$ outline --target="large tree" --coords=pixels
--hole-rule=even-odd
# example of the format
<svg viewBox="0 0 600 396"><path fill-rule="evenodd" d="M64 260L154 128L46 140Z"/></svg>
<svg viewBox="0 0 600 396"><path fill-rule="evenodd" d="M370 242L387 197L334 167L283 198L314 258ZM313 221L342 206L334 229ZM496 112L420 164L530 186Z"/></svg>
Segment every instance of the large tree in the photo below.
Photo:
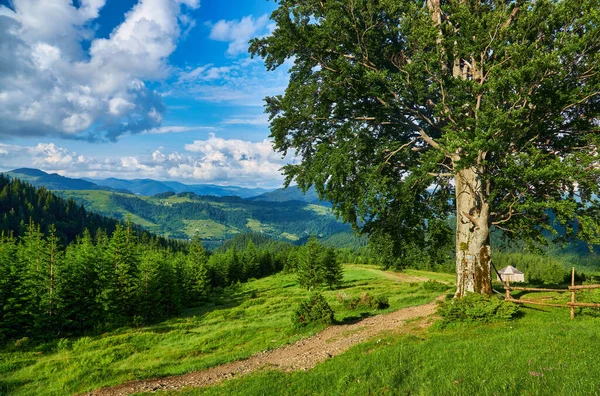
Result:
<svg viewBox="0 0 600 396"><path fill-rule="evenodd" d="M291 63L290 79L285 94L265 99L277 151L295 150L302 160L285 168L288 183L294 179L304 189L314 184L321 196L331 201L339 214L366 232L390 236L400 251L404 243L426 238L428 227L454 214L456 221L456 247L457 297L467 292L491 293L491 263L490 230L496 227L507 236L542 242L542 233L561 223L569 237L598 241L598 159L600 96L600 8L596 0L281 0L271 17L277 25L271 35L253 40L249 51L263 58L269 70Z"/></svg>

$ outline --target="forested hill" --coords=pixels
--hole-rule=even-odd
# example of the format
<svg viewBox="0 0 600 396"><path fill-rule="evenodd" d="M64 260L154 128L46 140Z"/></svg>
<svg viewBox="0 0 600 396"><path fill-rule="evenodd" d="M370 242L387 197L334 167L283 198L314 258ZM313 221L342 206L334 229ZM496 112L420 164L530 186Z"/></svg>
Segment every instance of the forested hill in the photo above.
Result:
<svg viewBox="0 0 600 396"><path fill-rule="evenodd" d="M310 203L317 203L329 205L330 204L320 201L317 193L314 187L303 193L299 187L295 186L290 186L290 187L278 189L273 191L267 192L252 198L250 200L261 201L281 202L294 201L300 201Z"/></svg>
<svg viewBox="0 0 600 396"><path fill-rule="evenodd" d="M205 243L216 242L220 243L242 233L256 232L272 238L294 242L301 240L312 234L323 237L342 232L351 232L350 227L337 219L326 206L297 201L281 202L258 201L233 197L200 196L193 193L164 193L151 197L147 197L101 191L64 191L59 193L65 197L73 198L90 210L120 219L130 218L134 222L157 234L170 238L185 239L198 235Z"/></svg>
<svg viewBox="0 0 600 396"><path fill-rule="evenodd" d="M54 224L58 237L65 243L72 241L87 228L91 233L95 233L98 229L103 229L110 233L114 230L118 221L98 214L86 211L82 205L78 205L74 200L61 198L45 188L37 188L28 183L16 178L11 179L7 176L0 174L0 231L5 233L12 232L15 237L24 235L26 229L30 221L40 226L43 233L47 233L50 226Z"/></svg>
<svg viewBox="0 0 600 396"><path fill-rule="evenodd" d="M21 237L25 234L30 224L34 224L43 235L48 234L51 227L55 226L55 235L64 246L73 241L87 229L92 236L100 230L107 235L111 235L121 221L89 210L74 200L63 198L43 187L37 188L28 183L16 178L11 178L0 173L0 232L15 237ZM159 237L141 229L138 225L132 227L138 230L144 238L153 240L160 245L178 248L178 242Z"/></svg>
<svg viewBox="0 0 600 396"><path fill-rule="evenodd" d="M38 169L28 168L19 168L5 173L12 178L17 178L29 183L36 187L44 187L50 190L112 190L112 188L101 186L89 181L81 179L68 178L55 173L50 174Z"/></svg>

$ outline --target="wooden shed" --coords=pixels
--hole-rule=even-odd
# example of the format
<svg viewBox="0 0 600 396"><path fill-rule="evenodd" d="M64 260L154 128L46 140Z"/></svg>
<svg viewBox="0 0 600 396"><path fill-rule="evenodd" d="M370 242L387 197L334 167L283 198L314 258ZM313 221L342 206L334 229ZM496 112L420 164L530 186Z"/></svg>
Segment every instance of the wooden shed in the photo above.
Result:
<svg viewBox="0 0 600 396"><path fill-rule="evenodd" d="M498 271L502 278L503 279L498 279L498 281L503 282L507 280L510 282L525 282L524 275L525 274L514 267L509 265L509 266L505 267Z"/></svg>

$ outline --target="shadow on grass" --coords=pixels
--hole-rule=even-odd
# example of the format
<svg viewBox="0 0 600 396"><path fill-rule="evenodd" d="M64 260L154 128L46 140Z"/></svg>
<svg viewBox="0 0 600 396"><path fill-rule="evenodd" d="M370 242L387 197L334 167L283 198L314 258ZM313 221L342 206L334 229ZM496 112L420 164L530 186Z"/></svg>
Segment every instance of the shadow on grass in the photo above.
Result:
<svg viewBox="0 0 600 396"><path fill-rule="evenodd" d="M27 381L23 381L9 380L0 379L0 395L7 395L12 394L13 391L17 389L22 387L27 384Z"/></svg>
<svg viewBox="0 0 600 396"><path fill-rule="evenodd" d="M358 315L346 317L342 320L340 321L336 321L335 324L355 324L369 317L375 316L375 314L370 312L360 312L362 313L358 313Z"/></svg>

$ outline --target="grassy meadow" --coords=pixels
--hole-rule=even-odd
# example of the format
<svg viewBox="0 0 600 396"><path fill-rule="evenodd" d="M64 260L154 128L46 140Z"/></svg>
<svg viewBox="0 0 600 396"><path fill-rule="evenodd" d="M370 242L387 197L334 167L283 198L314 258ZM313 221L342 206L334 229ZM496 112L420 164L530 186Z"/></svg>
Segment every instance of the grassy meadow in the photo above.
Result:
<svg viewBox="0 0 600 396"><path fill-rule="evenodd" d="M65 339L41 345L33 345L24 340L12 344L0 351L0 393L31 395L35 394L54 395L72 394L137 379L181 374L245 358L258 352L290 343L319 331L322 327L295 329L291 322L292 312L297 303L308 296L308 292L296 285L295 275L279 274L251 282L228 289L225 294L198 308L186 310L182 316L151 326L136 328L125 328L107 333L74 339ZM362 267L347 265L345 269L345 283L342 289L322 291L336 313L335 318L338 322L352 321L362 316L374 314L372 310L348 310L336 299L339 293L349 296L359 296L366 291L375 296L383 295L389 298L390 307L376 313L382 313L429 302L439 295L440 291L427 291L419 282L400 282L388 273L381 272L372 267ZM444 275L450 281L452 276Z"/></svg>
<svg viewBox="0 0 600 396"><path fill-rule="evenodd" d="M568 309L524 307L521 318L512 321L487 324L456 325L443 329L433 327L410 335L392 336L357 345L345 353L326 361L309 371L288 373L265 371L208 388L183 390L177 394L193 395L422 395L600 395L600 362L597 355L600 344L600 319L589 311L587 315L581 313L571 322Z"/></svg>

